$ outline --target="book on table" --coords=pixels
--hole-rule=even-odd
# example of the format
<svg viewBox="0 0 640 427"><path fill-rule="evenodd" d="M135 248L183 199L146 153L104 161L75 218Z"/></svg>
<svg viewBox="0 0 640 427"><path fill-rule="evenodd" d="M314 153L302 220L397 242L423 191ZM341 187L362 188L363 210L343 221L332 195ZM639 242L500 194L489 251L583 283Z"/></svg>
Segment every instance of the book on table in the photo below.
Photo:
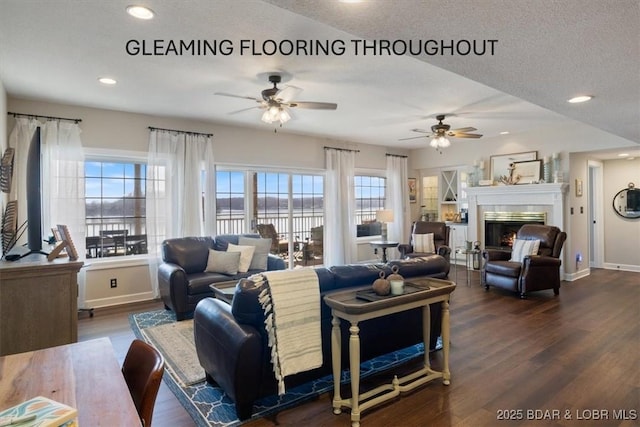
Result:
<svg viewBox="0 0 640 427"><path fill-rule="evenodd" d="M72 407L45 397L38 396L7 409L0 411L0 427L7 426L32 427L73 427L77 426L77 409Z"/></svg>

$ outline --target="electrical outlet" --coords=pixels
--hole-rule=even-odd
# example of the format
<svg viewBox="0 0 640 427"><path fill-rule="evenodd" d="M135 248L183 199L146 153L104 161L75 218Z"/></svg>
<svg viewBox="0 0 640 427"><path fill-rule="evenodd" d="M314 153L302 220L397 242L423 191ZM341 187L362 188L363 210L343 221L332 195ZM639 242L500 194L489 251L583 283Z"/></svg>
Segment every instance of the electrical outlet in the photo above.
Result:
<svg viewBox="0 0 640 427"><path fill-rule="evenodd" d="M116 278L112 278L111 280L110 278L110 287L112 288L116 288L117 286L117 280Z"/></svg>

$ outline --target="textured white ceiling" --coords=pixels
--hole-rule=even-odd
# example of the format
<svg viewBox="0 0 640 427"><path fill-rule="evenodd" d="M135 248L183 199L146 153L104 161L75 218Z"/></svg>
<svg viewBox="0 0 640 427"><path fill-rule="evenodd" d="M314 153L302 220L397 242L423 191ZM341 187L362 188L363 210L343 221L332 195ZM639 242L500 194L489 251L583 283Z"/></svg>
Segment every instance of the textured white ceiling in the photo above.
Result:
<svg viewBox="0 0 640 427"><path fill-rule="evenodd" d="M137 21L125 14L126 0L1 0L0 5L0 76L9 95L110 109L189 118L265 128L258 109L229 114L255 105L252 101L216 96L215 91L255 97L268 86L267 75L273 71L284 72L286 83L305 89L296 100L338 103L338 111L294 110L295 117L283 130L363 143L412 148L424 146L425 140L397 141L413 135L410 128L430 128L437 113L453 114L446 120L453 128L471 126L489 138L502 131L529 132L543 127L591 125L634 142L640 142L640 8L638 0L618 0L614 3L593 0L371 1L350 6L336 1L240 0L145 1L158 15L151 21ZM349 40L357 38L403 40L498 39L495 56L379 56L346 54L325 56L239 55L239 40ZM232 40L236 49L230 56L131 56L124 49L128 40ZM580 93L594 94L594 101L572 106L565 99ZM109 75L119 80L115 88L97 84L96 77Z"/></svg>

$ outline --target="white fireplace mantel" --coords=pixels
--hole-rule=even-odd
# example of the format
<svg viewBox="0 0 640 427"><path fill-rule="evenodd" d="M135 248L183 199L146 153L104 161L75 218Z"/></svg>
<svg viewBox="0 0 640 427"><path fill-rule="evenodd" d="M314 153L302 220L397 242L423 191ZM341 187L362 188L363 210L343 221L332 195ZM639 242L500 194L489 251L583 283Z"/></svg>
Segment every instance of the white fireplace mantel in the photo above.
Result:
<svg viewBox="0 0 640 427"><path fill-rule="evenodd" d="M503 209L527 211L547 211L547 224L556 226L564 231L564 200L570 185L566 183L550 183L548 184L504 185L480 187L468 187L466 190L469 209L468 214L468 224L467 235L469 240L484 242L484 225L483 212L486 208L499 210Z"/></svg>

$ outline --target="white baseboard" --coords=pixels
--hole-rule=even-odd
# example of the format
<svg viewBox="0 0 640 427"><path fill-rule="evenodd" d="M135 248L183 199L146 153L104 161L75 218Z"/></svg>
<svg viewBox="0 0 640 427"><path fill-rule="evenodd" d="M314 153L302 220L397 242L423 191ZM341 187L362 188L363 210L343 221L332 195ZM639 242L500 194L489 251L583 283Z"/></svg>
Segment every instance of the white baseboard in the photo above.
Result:
<svg viewBox="0 0 640 427"><path fill-rule="evenodd" d="M628 265L620 264L608 263L604 263L603 266L604 269L616 270L634 272L640 272L640 266L636 265Z"/></svg>
<svg viewBox="0 0 640 427"><path fill-rule="evenodd" d="M590 275L590 270L591 269L587 268L573 273L567 273L565 272L563 276L563 280L571 282Z"/></svg>
<svg viewBox="0 0 640 427"><path fill-rule="evenodd" d="M124 295L115 297L103 298L90 300L86 300L83 308L99 308L120 305L138 302L154 300L154 298L152 291L134 294Z"/></svg>

